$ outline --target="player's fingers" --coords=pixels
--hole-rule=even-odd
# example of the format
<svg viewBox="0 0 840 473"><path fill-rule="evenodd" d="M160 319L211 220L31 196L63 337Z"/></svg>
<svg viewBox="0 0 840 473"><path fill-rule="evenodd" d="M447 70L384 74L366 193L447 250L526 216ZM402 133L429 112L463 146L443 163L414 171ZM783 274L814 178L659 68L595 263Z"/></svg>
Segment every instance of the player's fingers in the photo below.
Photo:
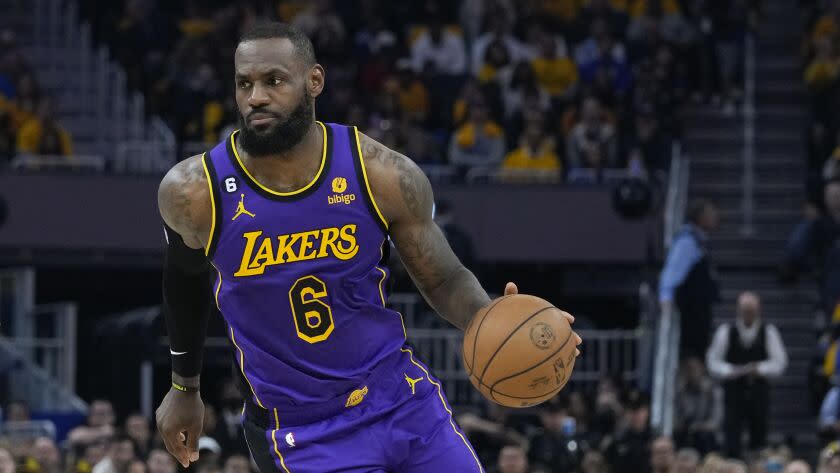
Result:
<svg viewBox="0 0 840 473"><path fill-rule="evenodd" d="M581 353L579 349L576 349L576 357L579 357Z"/></svg>
<svg viewBox="0 0 840 473"><path fill-rule="evenodd" d="M511 282L508 282L505 287L504 294L505 295L511 295L518 294L518 289L515 283Z"/></svg>
<svg viewBox="0 0 840 473"><path fill-rule="evenodd" d="M188 452L188 457L191 462L197 461L199 457L198 446L198 440L200 436L201 430L201 426L187 431L187 439L186 448Z"/></svg>
<svg viewBox="0 0 840 473"><path fill-rule="evenodd" d="M168 452L185 468L189 466L188 456L185 455L186 451L182 443L178 441L182 434L180 433L176 435L166 434L162 432L161 436L164 442L164 444Z"/></svg>
<svg viewBox="0 0 840 473"><path fill-rule="evenodd" d="M582 339L579 334L575 333L576 341L576 345L580 345L582 343Z"/></svg>
<svg viewBox="0 0 840 473"><path fill-rule="evenodd" d="M569 313L564 311L561 311L562 315L567 319L570 324L574 323L575 319L575 317Z"/></svg>

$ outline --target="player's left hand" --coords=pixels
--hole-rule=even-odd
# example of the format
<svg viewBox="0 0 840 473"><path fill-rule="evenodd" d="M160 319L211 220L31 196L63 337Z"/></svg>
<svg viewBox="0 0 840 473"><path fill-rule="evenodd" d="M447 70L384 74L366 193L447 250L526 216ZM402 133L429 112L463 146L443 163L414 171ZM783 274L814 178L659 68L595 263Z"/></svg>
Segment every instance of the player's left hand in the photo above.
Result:
<svg viewBox="0 0 840 473"><path fill-rule="evenodd" d="M518 294L518 288L514 282L508 282L505 287L504 292L505 296ZM567 319L570 325L574 323L575 319L572 315L567 312L561 310L562 315ZM581 337L576 333L574 333L576 340L576 345L579 346L582 342ZM576 356L580 356L580 352L579 347L576 351Z"/></svg>

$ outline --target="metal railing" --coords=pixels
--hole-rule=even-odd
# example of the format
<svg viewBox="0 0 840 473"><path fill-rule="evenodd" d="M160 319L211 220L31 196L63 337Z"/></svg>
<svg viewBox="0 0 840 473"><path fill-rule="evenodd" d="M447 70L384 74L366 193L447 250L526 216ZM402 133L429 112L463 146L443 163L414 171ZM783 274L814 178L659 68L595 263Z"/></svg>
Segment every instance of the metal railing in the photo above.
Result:
<svg viewBox="0 0 840 473"><path fill-rule="evenodd" d="M103 156L91 155L69 155L71 156L22 154L16 156L11 160L10 165L11 169L18 171L36 171L55 170L84 171L101 172L105 170L105 159Z"/></svg>
<svg viewBox="0 0 840 473"><path fill-rule="evenodd" d="M75 395L77 307L72 303L58 303L43 305L35 305L34 293L35 283L35 272L31 267L0 271L0 351L0 372L2 379L0 397L6 399L19 398L27 400L35 409L68 409L86 411L87 405Z"/></svg>
<svg viewBox="0 0 840 473"><path fill-rule="evenodd" d="M754 157L755 151L755 52L754 39L752 33L747 33L745 40L744 91L743 117L744 121L743 137L744 141L743 145L742 208L743 217L742 234L746 236L754 235L755 185Z"/></svg>
<svg viewBox="0 0 840 473"><path fill-rule="evenodd" d="M665 435L670 435L673 428L673 414L675 390L675 380L677 375L678 361L680 314L672 305L665 306L662 312L657 311L656 299L651 293L650 298L654 313L659 313L656 323L651 400L651 426ZM687 194L689 175L689 162L682 152L680 144L676 142L672 145L671 169L666 196L663 236L664 248L668 249L683 220L687 203Z"/></svg>

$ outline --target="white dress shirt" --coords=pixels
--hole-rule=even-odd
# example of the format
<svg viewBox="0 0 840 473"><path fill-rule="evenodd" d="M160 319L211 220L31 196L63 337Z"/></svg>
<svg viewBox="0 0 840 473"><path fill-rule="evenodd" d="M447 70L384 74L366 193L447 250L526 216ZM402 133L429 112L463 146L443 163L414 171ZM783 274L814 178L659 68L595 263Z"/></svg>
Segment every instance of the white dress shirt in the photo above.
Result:
<svg viewBox="0 0 840 473"><path fill-rule="evenodd" d="M727 362L725 358L729 345L730 324L722 324L716 331L706 356L707 366L711 375L720 379L731 379L736 372L737 366ZM787 366L788 358L778 330L774 325L766 323L766 346L768 358L757 363L757 370L759 375L765 377L773 377L780 376ZM749 328L745 326L741 320L737 319L735 323L735 327L742 344L746 347L752 346L759 334L759 322L755 323Z"/></svg>
<svg viewBox="0 0 840 473"><path fill-rule="evenodd" d="M435 43L430 34L426 32L416 39L411 48L412 67L418 73L422 72L426 63L431 62L438 73L453 75L459 75L464 73L466 69L466 50L463 37L457 34L443 30L440 43Z"/></svg>

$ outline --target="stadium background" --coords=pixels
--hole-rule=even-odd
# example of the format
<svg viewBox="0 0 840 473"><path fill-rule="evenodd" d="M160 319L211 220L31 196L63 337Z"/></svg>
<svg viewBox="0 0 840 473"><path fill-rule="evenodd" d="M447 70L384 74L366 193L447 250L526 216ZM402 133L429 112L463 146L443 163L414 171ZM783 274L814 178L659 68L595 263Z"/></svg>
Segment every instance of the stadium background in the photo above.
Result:
<svg viewBox="0 0 840 473"><path fill-rule="evenodd" d="M437 197L437 219L458 254L492 292L509 280L574 314L585 343L571 385L540 409L509 412L483 403L458 370L458 333L430 312L394 259L390 302L406 316L414 345L442 379L459 417L489 470L504 472L594 472L691 471L691 444L653 441L681 427L673 405L684 375L675 355L678 314L661 310L657 301L658 274L691 197L708 197L720 208L721 224L709 243L724 295L715 310L716 323L734 319L733 301L740 290L755 290L763 297L765 318L780 327L790 361L784 375L772 383L769 446L740 460L720 457L720 418L713 431L718 447L697 452L704 472L771 471L797 457L837 472L835 430L818 428L817 411L833 376L833 303L839 296L818 288L836 264L823 252L808 266L794 269L788 237L798 222L822 218L824 183L836 177L837 99L840 8L837 2L810 0L609 0L320 1L0 0L0 265L0 405L0 473L85 473L106 458L96 471L173 473L175 464L154 455L153 410L167 389L169 374L164 330L159 311L163 237L154 197L161 175L177 160L208 149L237 124L230 83L233 51L240 31L259 18L287 20L307 31L326 70L327 88L316 104L318 120L348 123L416 160L431 178ZM202 389L209 413L199 470L244 473L241 442L225 426L241 402L220 317L212 316ZM93 440L68 439L68 430L82 423ZM14 455L10 468L2 449Z"/></svg>

